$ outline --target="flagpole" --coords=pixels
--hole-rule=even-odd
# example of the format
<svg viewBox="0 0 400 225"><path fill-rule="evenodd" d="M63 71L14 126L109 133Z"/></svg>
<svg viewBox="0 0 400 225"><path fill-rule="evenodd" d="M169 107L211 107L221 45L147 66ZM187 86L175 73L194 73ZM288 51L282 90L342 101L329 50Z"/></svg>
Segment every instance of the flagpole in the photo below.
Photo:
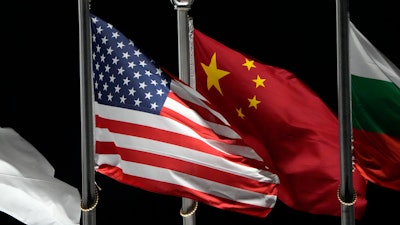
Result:
<svg viewBox="0 0 400 225"><path fill-rule="evenodd" d="M337 38L337 51L338 93L338 103L340 139L340 184L338 188L338 199L341 204L341 225L355 225L354 209L353 206L356 200L356 193L353 187L352 168L352 137L351 104L351 78L349 68L349 5L347 0L336 0L336 10L337 16L336 20Z"/></svg>
<svg viewBox="0 0 400 225"><path fill-rule="evenodd" d="M92 85L92 67L91 44L90 12L89 6L90 0L78 0L79 18L79 43L80 65L80 76L81 116L81 158L82 180L82 198L81 202L82 218L82 225L96 225L96 208L98 201L98 194L95 185L94 156L94 143L93 126L94 122L92 104L93 104Z"/></svg>
<svg viewBox="0 0 400 225"><path fill-rule="evenodd" d="M181 80L190 86L195 85L190 82L190 72L189 41L188 15L188 12L194 0L170 0L174 7L177 12L178 50L179 77L180 81ZM197 201L192 200L187 198L182 198L182 207L180 213L183 219L183 225L195 225L195 212L197 208Z"/></svg>

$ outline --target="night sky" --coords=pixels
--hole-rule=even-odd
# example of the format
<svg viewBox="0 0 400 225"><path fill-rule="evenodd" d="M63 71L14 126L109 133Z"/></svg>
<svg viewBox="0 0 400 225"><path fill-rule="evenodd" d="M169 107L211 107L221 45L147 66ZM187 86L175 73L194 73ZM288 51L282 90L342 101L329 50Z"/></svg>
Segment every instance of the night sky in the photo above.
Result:
<svg viewBox="0 0 400 225"><path fill-rule="evenodd" d="M0 126L12 128L33 145L47 158L56 170L56 177L81 190L81 149L79 49L79 32L78 1L63 0L50 2L26 1L9 1L1 7L3 70L0 83L1 106L0 111ZM189 13L193 18L195 28L231 48L252 56L264 63L286 69L294 73L312 89L336 114L338 105L337 95L336 32L336 2L332 0L292 1L288 0L262 1L195 0ZM159 64L178 76L177 13L169 0L141 1L113 0L92 0L91 13L112 24L140 47L144 53L152 58ZM121 184L97 173L96 182L101 187L99 204L96 211L97 225L120 224L183 224L180 214L181 198L155 194ZM349 0L350 19L371 43L400 68L400 11L395 1L383 0ZM196 225L243 224L247 225L270 224L340 224L340 218L306 213L292 210L279 201L272 213L265 218L257 218L221 210L200 204L196 214ZM367 191L368 206L363 221L357 221L357 225L382 224L400 224L400 193L369 183ZM22 224L5 214L0 214L0 225Z"/></svg>

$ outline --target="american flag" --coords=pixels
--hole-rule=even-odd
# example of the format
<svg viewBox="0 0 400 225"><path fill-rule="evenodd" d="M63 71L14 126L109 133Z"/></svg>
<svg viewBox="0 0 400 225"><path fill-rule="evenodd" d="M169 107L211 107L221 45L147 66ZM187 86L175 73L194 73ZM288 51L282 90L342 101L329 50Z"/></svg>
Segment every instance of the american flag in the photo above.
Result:
<svg viewBox="0 0 400 225"><path fill-rule="evenodd" d="M272 209L276 202L279 179L275 174L268 170L268 166L256 152L248 146L206 99L192 88L168 74L155 64L155 62L142 53L138 47L110 24L92 15L93 86L94 92L96 171L125 184L156 193L188 198L219 208L264 218Z"/></svg>

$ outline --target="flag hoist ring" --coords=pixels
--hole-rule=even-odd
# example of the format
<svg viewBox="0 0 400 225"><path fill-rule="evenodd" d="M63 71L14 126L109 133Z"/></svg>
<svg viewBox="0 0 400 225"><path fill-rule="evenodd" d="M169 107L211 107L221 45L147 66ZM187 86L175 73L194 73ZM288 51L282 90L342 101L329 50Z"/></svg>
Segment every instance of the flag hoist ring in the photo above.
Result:
<svg viewBox="0 0 400 225"><path fill-rule="evenodd" d="M353 196L353 200L350 202L345 202L345 201L341 199L340 194L340 187L339 185L337 192L337 197L339 201L342 205L350 206L354 205L357 199L357 195L356 191L354 191Z"/></svg>
<svg viewBox="0 0 400 225"><path fill-rule="evenodd" d="M83 204L82 200L80 206L82 211L86 212L91 211L97 207L99 200L99 195L98 190L101 190L99 186L98 186L96 182L95 184L96 188L95 189L95 200L91 207L85 208L84 209Z"/></svg>
<svg viewBox="0 0 400 225"><path fill-rule="evenodd" d="M198 203L199 202L195 201L193 206L191 210L188 212L184 213L182 208L181 207L180 214L183 218L184 217L188 217L194 214L196 211L198 207Z"/></svg>

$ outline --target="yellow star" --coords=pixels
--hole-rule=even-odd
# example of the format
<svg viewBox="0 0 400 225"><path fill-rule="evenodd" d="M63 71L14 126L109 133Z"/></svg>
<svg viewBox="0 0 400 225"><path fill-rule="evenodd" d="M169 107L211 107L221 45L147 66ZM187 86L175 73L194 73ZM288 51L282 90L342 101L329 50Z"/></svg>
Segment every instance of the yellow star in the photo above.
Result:
<svg viewBox="0 0 400 225"><path fill-rule="evenodd" d="M242 111L242 108L236 109L237 112L239 117L243 119L244 119L245 116Z"/></svg>
<svg viewBox="0 0 400 225"><path fill-rule="evenodd" d="M230 74L230 72L218 69L217 66L216 57L216 53L214 53L208 66L202 63L201 64L207 76L207 87L209 91L212 86L213 86L219 91L222 96L223 94L219 83L219 79L220 79L229 74Z"/></svg>
<svg viewBox="0 0 400 225"><path fill-rule="evenodd" d="M243 66L247 67L248 71L252 68L256 68L256 66L254 64L254 60L248 60L246 57L245 60L246 62L242 64Z"/></svg>
<svg viewBox="0 0 400 225"><path fill-rule="evenodd" d="M253 79L252 81L256 83L256 87L257 89L260 85L261 86L265 87L264 83L266 79L261 79L259 75L257 75L257 79Z"/></svg>
<svg viewBox="0 0 400 225"><path fill-rule="evenodd" d="M248 99L249 103L250 101L249 108L251 107L255 107L253 108L257 109L257 105L262 101L259 101L257 100L255 94L254 97L252 99Z"/></svg>

